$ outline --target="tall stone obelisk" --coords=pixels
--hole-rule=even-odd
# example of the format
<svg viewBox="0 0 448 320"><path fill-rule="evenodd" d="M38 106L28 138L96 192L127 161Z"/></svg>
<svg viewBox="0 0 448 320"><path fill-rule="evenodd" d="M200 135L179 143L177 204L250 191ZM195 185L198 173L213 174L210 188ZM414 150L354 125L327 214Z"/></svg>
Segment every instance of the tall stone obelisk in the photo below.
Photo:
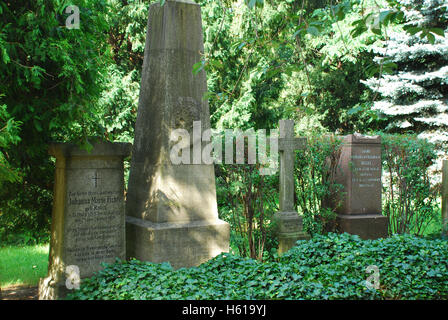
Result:
<svg viewBox="0 0 448 320"><path fill-rule="evenodd" d="M170 153L176 141L170 141L170 135L173 129L185 129L193 136L193 121L201 121L202 132L210 127L210 118L208 102L202 98L207 89L205 71L193 74L193 65L201 59L200 53L204 51L200 6L189 0L168 1L162 6L157 2L150 6L139 101L126 204L126 227L127 257L152 262L170 262L174 268L195 266L229 249L229 225L218 218L214 169L213 165L201 164L173 164L170 159ZM190 154L193 154L193 141L190 141Z"/></svg>

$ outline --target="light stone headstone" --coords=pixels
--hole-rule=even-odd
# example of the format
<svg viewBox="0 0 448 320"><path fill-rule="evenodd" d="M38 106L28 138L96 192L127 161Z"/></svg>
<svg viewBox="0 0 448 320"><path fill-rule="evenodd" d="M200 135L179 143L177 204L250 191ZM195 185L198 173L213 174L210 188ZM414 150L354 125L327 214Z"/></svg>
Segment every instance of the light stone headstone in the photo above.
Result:
<svg viewBox="0 0 448 320"><path fill-rule="evenodd" d="M211 126L208 102L203 96L207 91L205 71L193 74L193 65L201 60L200 53L204 51L200 5L188 0L182 1L166 1L162 7L159 3L153 3L150 7L138 110L126 205L127 257L152 262L169 262L174 268L196 266L221 253L229 250L229 225L218 218L214 169L213 164L196 163L193 159L189 164L173 164L170 159L170 153L175 142L170 140L171 132L176 129L186 129L192 137L194 123L200 121L202 133ZM198 143L196 136L194 149L192 140L190 147L190 156L197 152Z"/></svg>
<svg viewBox="0 0 448 320"><path fill-rule="evenodd" d="M381 149L381 136L369 136L358 134L352 134L344 137L341 154L339 161L335 179L335 182L343 186L340 199L341 204L337 210L338 215L337 219L337 223L339 231L358 235L362 238L367 239L383 238L387 236L387 218L381 214L382 210L381 194L382 190L381 176L382 172Z"/></svg>
<svg viewBox="0 0 448 320"><path fill-rule="evenodd" d="M295 137L294 130L294 120L279 120L279 140L278 142L280 154L280 190L279 201L280 211L273 216L278 225L278 235L279 245L278 252L281 254L287 251L294 246L296 241L300 239L308 239L309 237L303 230L303 224L302 217L297 214L294 203L294 192L295 194L294 176L295 151L305 148L306 142L306 138Z"/></svg>
<svg viewBox="0 0 448 320"><path fill-rule="evenodd" d="M39 281L39 299L57 299L64 298L69 291L77 288L84 277L89 277L102 268L101 263L114 263L116 258L125 259L125 225L124 202L124 180L123 159L130 155L131 144L127 143L95 142L90 153L74 144L60 143L52 144L49 149L49 154L56 158L54 193L48 275Z"/></svg>

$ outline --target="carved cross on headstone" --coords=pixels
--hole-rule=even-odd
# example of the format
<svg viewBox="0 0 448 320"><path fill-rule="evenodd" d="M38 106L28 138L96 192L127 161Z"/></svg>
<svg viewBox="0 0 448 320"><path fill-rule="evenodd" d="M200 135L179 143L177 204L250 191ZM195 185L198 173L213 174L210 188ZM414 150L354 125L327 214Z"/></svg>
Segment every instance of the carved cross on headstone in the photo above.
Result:
<svg viewBox="0 0 448 320"><path fill-rule="evenodd" d="M279 139L278 143L280 154L280 197L279 199L280 211L275 214L275 219L278 224L279 248L278 250L280 254L290 249L298 239L306 239L309 237L302 231L303 227L302 219L298 214L294 205L294 194L295 190L294 183L294 175L295 151L305 148L306 144L306 138L295 137L294 130L294 120L279 120Z"/></svg>
<svg viewBox="0 0 448 320"><path fill-rule="evenodd" d="M97 171L95 171L95 176L91 178L94 180L94 185L96 189L97 186L97 181L100 180L100 179L97 174Z"/></svg>

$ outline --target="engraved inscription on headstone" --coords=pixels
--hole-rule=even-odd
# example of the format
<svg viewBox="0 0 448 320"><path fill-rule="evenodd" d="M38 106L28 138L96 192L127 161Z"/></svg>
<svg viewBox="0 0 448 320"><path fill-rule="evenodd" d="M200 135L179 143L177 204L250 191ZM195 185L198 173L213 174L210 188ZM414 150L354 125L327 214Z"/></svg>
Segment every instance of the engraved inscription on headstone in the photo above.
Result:
<svg viewBox="0 0 448 320"><path fill-rule="evenodd" d="M376 188L381 181L381 173L380 169L381 163L378 163L381 159L380 155L372 154L372 148L360 148L360 155L352 155L351 158L352 163L354 172L352 177L353 187L364 188Z"/></svg>
<svg viewBox="0 0 448 320"><path fill-rule="evenodd" d="M342 185L344 194L342 205L338 209L338 213L343 214L362 214L381 213L381 143L380 137L371 137L359 135L350 135L345 137L337 172L336 178L336 182Z"/></svg>
<svg viewBox="0 0 448 320"><path fill-rule="evenodd" d="M68 199L66 227L66 237L72 240L71 244L67 246L67 257L71 259L71 264L78 265L81 271L81 276L84 276L83 272L90 272L90 265L98 265L104 261L114 259L120 251L121 237L123 237L122 212L123 197L120 190L104 190L109 188L104 186L96 181L91 191L68 191ZM110 183L109 189L113 186L119 187L121 185ZM93 191L96 189L104 189L101 191ZM109 178L112 178L109 172ZM116 178L121 179L118 175Z"/></svg>
<svg viewBox="0 0 448 320"><path fill-rule="evenodd" d="M358 134L353 134L344 137L344 144L343 144L336 177L335 182L342 185L342 193L338 195L342 204L337 208L339 231L360 235L363 238L372 238L385 237L387 234L387 218L381 215L382 209L381 194L382 190L381 177L382 170L381 153L381 137L377 136L366 136Z"/></svg>
<svg viewBox="0 0 448 320"><path fill-rule="evenodd" d="M54 195L48 276L39 282L39 299L57 299L65 296L68 291L66 284L66 267L76 267L80 279L91 276L102 268L101 263L113 263L116 258L125 259L125 232L123 158L130 154L131 144L123 143L95 142L91 153L81 149L75 145L59 143L50 146L50 154L56 158L56 167Z"/></svg>

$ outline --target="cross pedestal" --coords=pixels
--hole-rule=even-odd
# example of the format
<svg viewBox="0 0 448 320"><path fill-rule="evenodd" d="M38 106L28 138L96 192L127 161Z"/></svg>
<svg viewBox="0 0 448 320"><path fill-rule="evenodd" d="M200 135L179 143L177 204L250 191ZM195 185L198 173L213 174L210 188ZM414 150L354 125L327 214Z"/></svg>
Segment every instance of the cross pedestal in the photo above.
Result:
<svg viewBox="0 0 448 320"><path fill-rule="evenodd" d="M278 225L279 254L284 253L294 246L296 241L302 239L309 239L309 236L303 230L303 226L302 217L300 217L295 209L294 202L294 172L295 150L299 150L304 148L306 144L306 138L295 137L294 132L294 120L279 120L279 136L280 166L280 200L279 198L280 211L275 214L274 218Z"/></svg>

